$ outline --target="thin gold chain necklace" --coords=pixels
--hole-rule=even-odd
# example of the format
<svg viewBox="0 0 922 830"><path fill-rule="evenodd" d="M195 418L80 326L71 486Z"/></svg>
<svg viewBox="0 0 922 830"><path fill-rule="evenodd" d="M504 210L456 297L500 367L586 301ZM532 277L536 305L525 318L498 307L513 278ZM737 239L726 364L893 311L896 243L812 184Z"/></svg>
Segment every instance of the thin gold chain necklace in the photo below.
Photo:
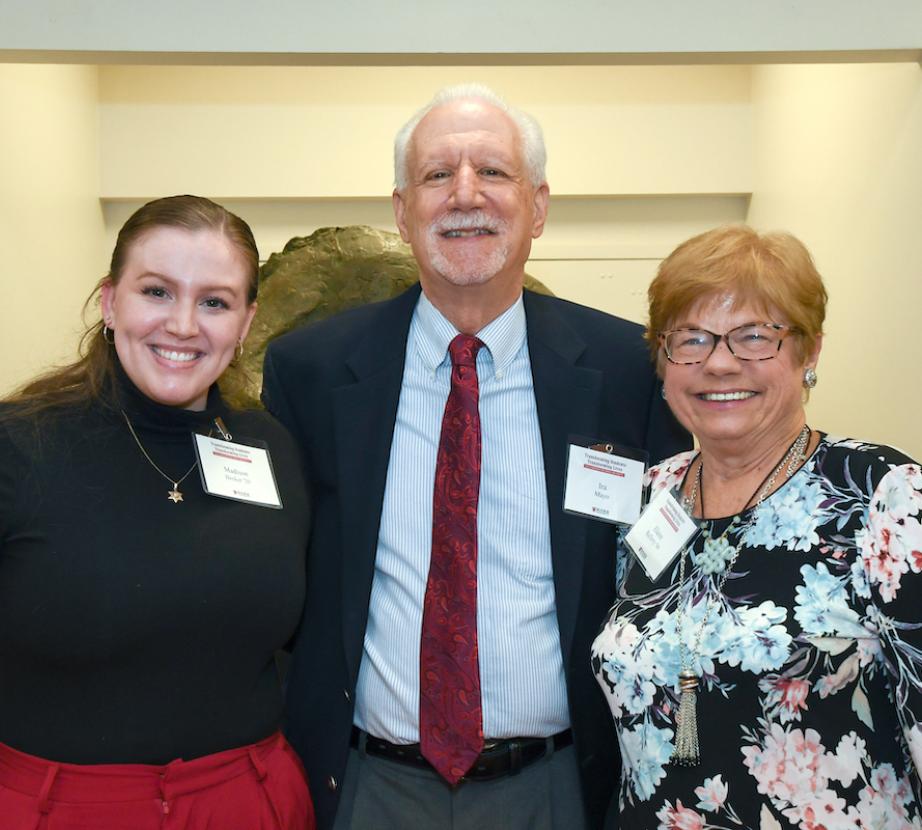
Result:
<svg viewBox="0 0 922 830"><path fill-rule="evenodd" d="M195 470L198 465L197 458L189 469L183 476L178 479L174 479L163 471L153 460L140 441L130 420L124 410L121 411L131 435L144 457L148 462L161 476L172 484L172 488L168 492L168 499L175 504L183 501L183 495L178 486Z"/></svg>
<svg viewBox="0 0 922 830"><path fill-rule="evenodd" d="M684 503L690 514L693 510L700 490L702 511L704 547L698 561L702 571L709 574L720 573L716 590L716 595L721 595L728 577L741 552L741 546L730 545L728 536L740 523L741 515L754 500L753 510L746 525L739 530L740 538L754 521L756 508L768 497L779 474L784 470L786 479L790 479L805 459L812 432L805 424L779 462L763 480L720 536L714 539L711 533L711 523L704 519L704 511L702 479L703 458L699 464L692 488ZM683 635L684 619L683 592L686 580L686 562L690 547L686 546L681 553L678 598L676 613L676 632L680 655L680 670L679 674L680 700L676 721L676 742L670 763L694 767L699 763L700 745L697 726L696 695L699 684L699 676L691 667L694 658L698 658L702 636L715 603L709 598L691 650L686 649Z"/></svg>

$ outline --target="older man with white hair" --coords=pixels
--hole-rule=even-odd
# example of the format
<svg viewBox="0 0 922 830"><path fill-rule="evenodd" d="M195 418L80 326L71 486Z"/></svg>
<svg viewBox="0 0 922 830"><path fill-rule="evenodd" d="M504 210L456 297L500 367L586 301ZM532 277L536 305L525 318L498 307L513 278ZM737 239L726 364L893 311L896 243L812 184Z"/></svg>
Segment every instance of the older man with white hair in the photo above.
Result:
<svg viewBox="0 0 922 830"><path fill-rule="evenodd" d="M303 448L315 522L308 558L308 599L288 688L289 733L309 772L320 828L450 828L600 828L617 780L617 750L610 717L588 666L589 645L613 599L615 526L562 510L569 438L578 435L646 450L654 462L688 445L688 438L665 411L638 326L565 301L522 291L531 241L542 233L548 209L544 140L537 122L483 86L465 85L444 89L396 135L393 201L397 225L419 264L420 286L388 302L362 307L285 336L269 347L264 374L265 404L289 427Z"/></svg>

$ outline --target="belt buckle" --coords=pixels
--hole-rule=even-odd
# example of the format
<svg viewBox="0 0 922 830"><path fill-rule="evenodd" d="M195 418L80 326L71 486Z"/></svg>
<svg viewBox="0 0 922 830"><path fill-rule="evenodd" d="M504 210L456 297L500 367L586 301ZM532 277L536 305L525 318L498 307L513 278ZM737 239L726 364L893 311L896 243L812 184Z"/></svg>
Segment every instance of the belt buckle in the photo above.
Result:
<svg viewBox="0 0 922 830"><path fill-rule="evenodd" d="M483 740L481 752L471 769L475 769L480 758L483 755L490 752L500 746L504 742L498 739L496 740ZM458 783L481 780L478 776L474 775L466 774L459 779Z"/></svg>
<svg viewBox="0 0 922 830"><path fill-rule="evenodd" d="M490 768L496 764L502 764L503 759L508 759L510 747L510 739L484 740L482 750L471 770L476 770L479 761L483 763L479 765L487 767L481 772L470 773L461 779L469 781L487 781L513 774L518 770L511 769L507 764L505 769L496 770Z"/></svg>

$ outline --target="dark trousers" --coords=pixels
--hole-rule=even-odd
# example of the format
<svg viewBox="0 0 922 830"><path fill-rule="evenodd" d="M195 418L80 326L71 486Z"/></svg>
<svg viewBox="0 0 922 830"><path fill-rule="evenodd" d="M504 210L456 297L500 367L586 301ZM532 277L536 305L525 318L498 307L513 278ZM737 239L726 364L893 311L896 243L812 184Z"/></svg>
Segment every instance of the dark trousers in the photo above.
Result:
<svg viewBox="0 0 922 830"><path fill-rule="evenodd" d="M575 749L571 746L548 755L523 769L519 773L488 781L465 781L453 789L434 771L364 754L359 748L350 750L340 804L333 830L499 830L586 830Z"/></svg>

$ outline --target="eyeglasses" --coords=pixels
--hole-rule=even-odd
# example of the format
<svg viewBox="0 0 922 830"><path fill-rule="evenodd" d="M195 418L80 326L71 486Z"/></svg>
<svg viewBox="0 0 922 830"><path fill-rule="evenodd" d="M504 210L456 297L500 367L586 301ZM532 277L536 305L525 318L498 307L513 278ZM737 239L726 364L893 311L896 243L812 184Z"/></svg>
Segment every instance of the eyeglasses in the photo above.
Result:
<svg viewBox="0 0 922 830"><path fill-rule="evenodd" d="M721 341L725 341L731 354L740 360L753 361L769 360L776 357L785 338L796 330L789 326L771 323L757 323L753 322L736 327L724 334L719 334L703 329L683 328L660 332L659 337L669 361L675 364L686 365L704 362L712 355Z"/></svg>

